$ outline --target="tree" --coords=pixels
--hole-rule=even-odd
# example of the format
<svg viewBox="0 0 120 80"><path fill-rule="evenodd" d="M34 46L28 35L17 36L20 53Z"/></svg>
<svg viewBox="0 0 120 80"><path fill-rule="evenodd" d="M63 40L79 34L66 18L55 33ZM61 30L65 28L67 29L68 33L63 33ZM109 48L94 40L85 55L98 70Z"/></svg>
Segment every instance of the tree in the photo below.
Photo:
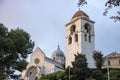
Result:
<svg viewBox="0 0 120 80"><path fill-rule="evenodd" d="M26 67L28 64L29 63L25 60L23 59L19 61L20 62L16 64L15 69L21 72L25 69L26 69Z"/></svg>
<svg viewBox="0 0 120 80"><path fill-rule="evenodd" d="M22 65L20 66L24 66L24 67L18 68L17 67L18 64L21 63L22 60L25 64L25 59L27 58L28 54L30 54L32 51L34 46L34 42L30 39L30 35L22 29L16 28L18 29L8 31L8 27L7 29L3 24L0 24L0 75L2 75L1 79L3 80L5 79L9 79L11 74L13 74L16 69L18 69L18 71L22 71L24 68L25 66L26 65Z"/></svg>
<svg viewBox="0 0 120 80"><path fill-rule="evenodd" d="M105 4L106 9L105 10L103 14L104 15L106 16L108 12L108 10L112 9L114 7L120 7L120 0L107 0L107 2ZM116 21L120 21L120 11L117 11L117 14L119 15L115 16L110 17L110 18L115 20ZM79 0L78 5L78 7L83 6L83 5L88 3L87 2L86 0Z"/></svg>
<svg viewBox="0 0 120 80"><path fill-rule="evenodd" d="M95 63L96 67L100 70L101 70L103 63L103 54L99 51L95 51L93 52L93 56Z"/></svg>
<svg viewBox="0 0 120 80"><path fill-rule="evenodd" d="M73 80L86 80L84 79L88 78L89 74L89 68L87 66L87 61L85 55L77 53L77 56L75 53L75 59L72 63L73 73L73 75L75 79Z"/></svg>

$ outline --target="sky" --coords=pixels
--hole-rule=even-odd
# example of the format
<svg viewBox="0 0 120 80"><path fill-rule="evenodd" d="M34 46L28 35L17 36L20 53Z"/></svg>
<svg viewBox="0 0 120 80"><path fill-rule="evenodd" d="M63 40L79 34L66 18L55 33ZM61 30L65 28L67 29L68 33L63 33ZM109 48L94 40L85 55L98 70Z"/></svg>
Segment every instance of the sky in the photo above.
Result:
<svg viewBox="0 0 120 80"><path fill-rule="evenodd" d="M78 0L0 0L0 23L3 23L9 30L11 29L15 29L18 27L23 29L26 31L31 35L31 39L35 42L35 46L34 50L37 47L41 48L42 50L46 55L46 56L51 57L53 51L57 49L57 45L59 44L62 51L65 53L65 25L70 22L70 21L72 17L78 9L77 2L78 4ZM79 8L83 11L89 16L91 20L95 21L94 28L95 26L95 50L102 51L102 52L104 55L104 56L112 52L116 52L120 53L120 22L114 22L114 20L111 20L109 17L113 15L116 15L116 11L120 9L120 7L115 8L109 11L107 15L108 16L103 16L103 13L105 9L105 1L107 0L88 0L88 4Z"/></svg>

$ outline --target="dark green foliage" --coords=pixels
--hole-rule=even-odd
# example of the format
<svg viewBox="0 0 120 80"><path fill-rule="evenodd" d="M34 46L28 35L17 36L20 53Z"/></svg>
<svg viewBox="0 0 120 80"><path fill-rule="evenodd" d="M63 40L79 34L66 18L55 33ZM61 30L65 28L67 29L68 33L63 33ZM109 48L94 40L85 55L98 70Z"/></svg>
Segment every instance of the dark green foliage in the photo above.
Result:
<svg viewBox="0 0 120 80"><path fill-rule="evenodd" d="M26 69L26 67L28 63L27 61L23 59L24 60L20 60L16 65L15 69L21 72L25 69Z"/></svg>
<svg viewBox="0 0 120 80"><path fill-rule="evenodd" d="M54 73L52 73L48 75L48 79L52 80L56 80L56 74Z"/></svg>
<svg viewBox="0 0 120 80"><path fill-rule="evenodd" d="M86 78L88 79L84 79L87 80L97 80L92 78ZM102 80L102 79L101 78L101 80Z"/></svg>
<svg viewBox="0 0 120 80"><path fill-rule="evenodd" d="M15 45L14 44L15 50L18 51L16 52L21 54L21 57L26 58L28 54L30 54L32 50L34 43L33 43L31 39L30 41L30 35L28 33L21 29L17 28L16 30L11 30L11 33L10 31L8 36L13 40L13 41ZM18 46L19 46L19 47L18 48Z"/></svg>
<svg viewBox="0 0 120 80"><path fill-rule="evenodd" d="M110 68L109 70L110 76L110 80L120 80L120 69L118 68ZM106 68L104 69L102 69L104 77L104 80L107 80L108 78L108 73Z"/></svg>
<svg viewBox="0 0 120 80"><path fill-rule="evenodd" d="M19 69L18 70L21 71L25 68L25 60L23 59L26 59L28 54L30 54L31 53L34 46L34 42L32 42L31 38L30 40L30 35L26 32L23 30L18 28L14 30L8 31L8 29L2 24L0 24L0 71L1 69L0 74L3 75L3 79L11 77L9 76L14 73L15 69ZM19 64L19 62L22 63L21 66ZM21 67L18 68L17 64L18 65ZM23 60L24 60L24 62L20 62Z"/></svg>
<svg viewBox="0 0 120 80"><path fill-rule="evenodd" d="M102 71L98 70L93 70L91 74L92 78L96 79L97 80L105 80L103 79L103 75Z"/></svg>
<svg viewBox="0 0 120 80"><path fill-rule="evenodd" d="M46 80L44 79L48 80L46 79L53 80L68 80L68 76L65 71L59 71L57 72L51 73L47 75L41 77L39 80Z"/></svg>
<svg viewBox="0 0 120 80"><path fill-rule="evenodd" d="M68 66L65 70L66 74L69 74L69 71L71 76L73 73L73 68Z"/></svg>
<svg viewBox="0 0 120 80"><path fill-rule="evenodd" d="M116 70L110 70L110 80L120 80L120 71Z"/></svg>
<svg viewBox="0 0 120 80"><path fill-rule="evenodd" d="M48 80L46 79L53 80L57 80L57 74L58 76L61 71L57 71L59 72L51 73L41 77L39 80L46 80L44 79Z"/></svg>
<svg viewBox="0 0 120 80"><path fill-rule="evenodd" d="M89 74L89 70L87 66L87 61L85 57L85 55L77 53L77 55L75 55L75 61L72 62L73 70L73 75L77 78L74 80L86 80L84 79L88 78Z"/></svg>
<svg viewBox="0 0 120 80"><path fill-rule="evenodd" d="M38 80L45 80L46 79L47 80L48 78L48 76L46 75L44 76L40 76L42 77Z"/></svg>
<svg viewBox="0 0 120 80"><path fill-rule="evenodd" d="M93 52L93 56L95 63L96 67L100 70L101 70L103 63L103 54L99 51L95 51Z"/></svg>
<svg viewBox="0 0 120 80"><path fill-rule="evenodd" d="M63 80L66 80L66 76L65 78L66 74L65 71L61 71L61 73L60 71L58 75L57 73L57 80L61 80L59 79Z"/></svg>

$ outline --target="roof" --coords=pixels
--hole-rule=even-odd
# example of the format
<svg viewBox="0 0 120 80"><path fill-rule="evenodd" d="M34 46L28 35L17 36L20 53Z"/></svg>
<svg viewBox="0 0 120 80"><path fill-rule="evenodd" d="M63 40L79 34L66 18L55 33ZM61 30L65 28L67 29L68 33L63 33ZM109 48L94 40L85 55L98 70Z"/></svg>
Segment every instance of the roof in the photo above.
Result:
<svg viewBox="0 0 120 80"><path fill-rule="evenodd" d="M120 57L120 54L116 52L113 52L104 57L104 59L107 58L115 58Z"/></svg>
<svg viewBox="0 0 120 80"><path fill-rule="evenodd" d="M62 64L50 58L46 57L45 56L45 60L50 63L56 65L54 66L61 68L59 69L63 69L62 65L60 65Z"/></svg>
<svg viewBox="0 0 120 80"><path fill-rule="evenodd" d="M85 16L89 18L89 16L84 12L79 9L73 16L72 19L79 17Z"/></svg>
<svg viewBox="0 0 120 80"><path fill-rule="evenodd" d="M52 58L55 57L65 57L63 52L60 48L58 44L58 48L53 52L52 57Z"/></svg>

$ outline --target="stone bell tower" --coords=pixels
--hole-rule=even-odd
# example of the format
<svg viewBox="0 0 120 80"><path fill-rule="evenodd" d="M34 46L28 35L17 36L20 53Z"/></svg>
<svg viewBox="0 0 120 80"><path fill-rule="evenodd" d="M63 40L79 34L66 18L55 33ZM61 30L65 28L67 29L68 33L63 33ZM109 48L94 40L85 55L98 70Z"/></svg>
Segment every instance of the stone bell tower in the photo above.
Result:
<svg viewBox="0 0 120 80"><path fill-rule="evenodd" d="M73 62L75 57L74 54L80 53L81 55L81 53L86 55L88 66L89 67L91 68L96 66L94 66L94 61L92 55L93 57L93 52L95 49L95 40L94 25L94 21L90 20L88 15L84 12L80 10L78 10L73 16L71 20L67 25L66 23L66 67L71 66L72 66L71 64L72 60Z"/></svg>

